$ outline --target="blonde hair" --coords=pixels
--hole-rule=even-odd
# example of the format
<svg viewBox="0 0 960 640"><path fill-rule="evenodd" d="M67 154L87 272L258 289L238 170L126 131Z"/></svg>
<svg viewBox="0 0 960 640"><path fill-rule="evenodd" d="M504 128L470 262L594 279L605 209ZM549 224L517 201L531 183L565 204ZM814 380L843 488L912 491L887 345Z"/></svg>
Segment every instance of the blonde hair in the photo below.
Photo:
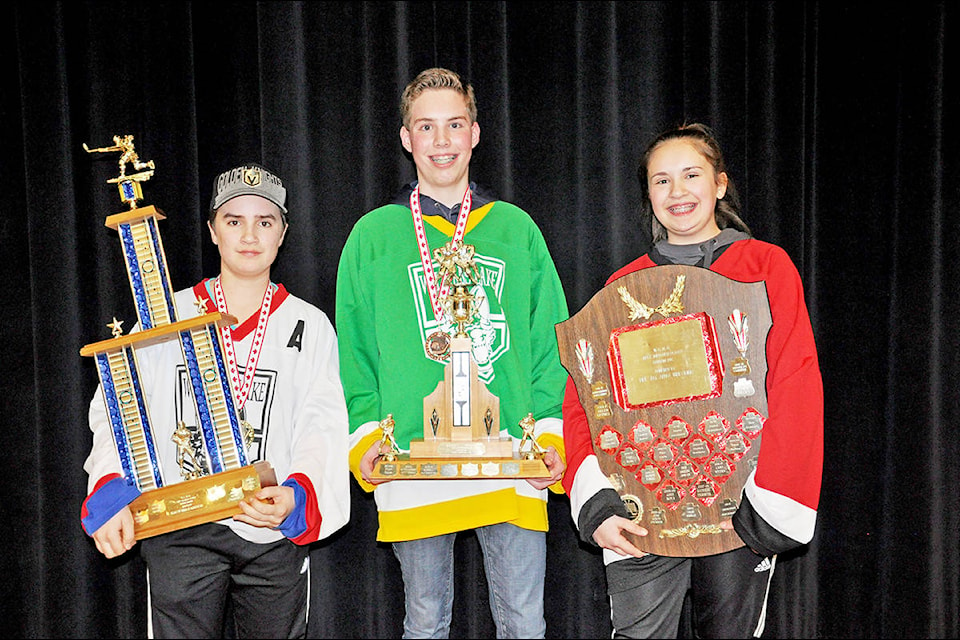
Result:
<svg viewBox="0 0 960 640"><path fill-rule="evenodd" d="M427 90L446 89L452 89L464 97L471 124L477 120L477 110L474 92L471 84L464 84L457 73L443 68L431 68L421 72L405 88L402 95L400 105L400 113L403 126L409 129L410 123L409 121L413 102Z"/></svg>

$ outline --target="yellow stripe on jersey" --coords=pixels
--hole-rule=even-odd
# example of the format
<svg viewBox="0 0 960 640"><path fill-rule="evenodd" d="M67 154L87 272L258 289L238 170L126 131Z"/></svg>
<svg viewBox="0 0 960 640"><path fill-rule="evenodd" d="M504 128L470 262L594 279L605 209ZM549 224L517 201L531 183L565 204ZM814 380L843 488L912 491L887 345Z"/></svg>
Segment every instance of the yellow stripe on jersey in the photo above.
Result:
<svg viewBox="0 0 960 640"><path fill-rule="evenodd" d="M499 491L457 499L455 503L445 502L396 511L379 511L379 526L377 541L389 542L419 539L471 529L497 522L509 522L522 528L538 531L548 531L546 502L538 498L517 495L511 487ZM470 482L473 480L450 480L446 482Z"/></svg>
<svg viewBox="0 0 960 640"><path fill-rule="evenodd" d="M372 492L376 486L363 480L359 469L360 460L365 452L376 442L382 439L382 429L376 428L372 432L360 439L354 447L349 451L349 467L360 487L366 492Z"/></svg>
<svg viewBox="0 0 960 640"><path fill-rule="evenodd" d="M455 231L455 224L449 221L441 215L433 215L431 216L423 216L423 220L444 234L452 237ZM490 210L494 203L492 202L470 211L465 233L469 232L480 223Z"/></svg>

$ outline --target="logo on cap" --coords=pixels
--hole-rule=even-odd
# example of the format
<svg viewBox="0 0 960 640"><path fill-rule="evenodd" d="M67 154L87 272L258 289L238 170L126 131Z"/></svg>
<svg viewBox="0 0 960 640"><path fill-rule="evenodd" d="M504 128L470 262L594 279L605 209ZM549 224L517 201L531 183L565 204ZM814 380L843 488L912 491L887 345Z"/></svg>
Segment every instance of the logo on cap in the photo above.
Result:
<svg viewBox="0 0 960 640"><path fill-rule="evenodd" d="M211 202L211 211L216 210L226 202L235 197L243 195L255 195L260 196L272 202L278 206L283 214L288 213L285 206L286 192L279 178L266 169L256 164L249 164L231 169L220 174L214 182L213 196Z"/></svg>
<svg viewBox="0 0 960 640"><path fill-rule="evenodd" d="M259 186L261 182L261 173L259 169L254 167L249 167L244 169L242 178L245 183L250 186L253 187Z"/></svg>

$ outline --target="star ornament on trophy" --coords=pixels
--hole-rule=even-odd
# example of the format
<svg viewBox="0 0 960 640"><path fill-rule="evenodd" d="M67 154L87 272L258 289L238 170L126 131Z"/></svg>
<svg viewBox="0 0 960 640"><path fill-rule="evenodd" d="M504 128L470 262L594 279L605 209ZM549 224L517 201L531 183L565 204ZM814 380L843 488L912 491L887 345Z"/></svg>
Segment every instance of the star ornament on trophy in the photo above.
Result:
<svg viewBox="0 0 960 640"><path fill-rule="evenodd" d="M551 476L543 460L544 452L535 441L533 431L535 421L529 413L519 421L523 434L518 450L514 452L514 441L506 431L501 432L499 398L490 392L478 376L478 367L472 352L472 343L467 330L477 313L474 290L480 278L474 260L474 246L451 241L434 251L433 257L440 266L439 275L442 290L447 291L439 303L450 325L455 327L453 334L431 335L426 348L431 357L445 362L443 378L423 402L423 438L411 439L409 453L401 453L392 438L393 418L390 414L380 423L385 435L380 445L387 448L375 465L372 477L382 479L542 478Z"/></svg>
<svg viewBox="0 0 960 640"><path fill-rule="evenodd" d="M141 206L142 184L154 176L154 161L140 161L131 135L113 136L114 145L97 148L82 147L89 153L119 153L119 175L106 181L117 185L122 202L129 206L128 211L108 216L104 224L118 232L139 323L139 330L123 336L121 319L109 323L113 338L84 346L79 354L94 357L124 481L130 485L136 539L141 539L240 514L239 502L253 495L259 488L276 484L275 472L266 460L250 464L247 452L246 429L235 404L236 394L226 367L220 326L235 324L237 318L220 312L206 313L205 303L198 301L199 316L179 320L157 222L165 217L155 206ZM137 365L137 349L165 340L178 340L196 404L197 434L180 422L171 436L176 445L180 478L165 478L157 444L158 429L152 424ZM137 172L128 175L128 164Z"/></svg>

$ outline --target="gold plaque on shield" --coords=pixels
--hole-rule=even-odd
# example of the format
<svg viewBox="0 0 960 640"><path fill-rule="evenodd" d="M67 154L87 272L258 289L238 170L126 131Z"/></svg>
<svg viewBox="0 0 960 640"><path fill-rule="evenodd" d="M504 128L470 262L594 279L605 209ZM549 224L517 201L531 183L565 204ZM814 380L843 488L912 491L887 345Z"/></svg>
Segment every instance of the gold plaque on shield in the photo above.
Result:
<svg viewBox="0 0 960 640"><path fill-rule="evenodd" d="M699 267L669 265L639 270L610 283L568 320L556 325L561 361L570 374L586 416L600 469L627 505L632 517L650 533L645 538L626 534L639 549L659 555L685 557L713 555L744 545L738 536L718 525L736 511L746 479L755 467L767 411L764 379L767 372L764 344L772 322L764 282L741 283ZM596 388L610 389L609 396L597 397ZM606 362L594 362L594 354L606 355ZM749 368L741 365L749 357Z"/></svg>

